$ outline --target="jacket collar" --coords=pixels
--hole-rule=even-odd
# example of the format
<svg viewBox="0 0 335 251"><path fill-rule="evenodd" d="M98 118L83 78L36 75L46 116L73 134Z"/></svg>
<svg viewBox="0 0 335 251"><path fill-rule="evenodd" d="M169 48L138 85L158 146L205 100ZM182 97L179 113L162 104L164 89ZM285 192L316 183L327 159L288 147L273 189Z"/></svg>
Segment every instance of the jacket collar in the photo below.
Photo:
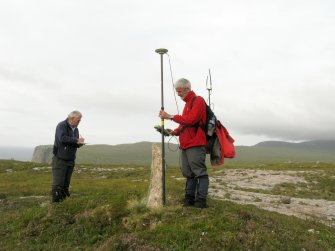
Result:
<svg viewBox="0 0 335 251"><path fill-rule="evenodd" d="M187 95L183 101L187 102L186 103L193 99L193 97L195 97L196 96L194 92L192 91L190 91Z"/></svg>
<svg viewBox="0 0 335 251"><path fill-rule="evenodd" d="M69 122L67 118L66 120L65 120L68 127L72 129L76 129L78 127L72 127Z"/></svg>

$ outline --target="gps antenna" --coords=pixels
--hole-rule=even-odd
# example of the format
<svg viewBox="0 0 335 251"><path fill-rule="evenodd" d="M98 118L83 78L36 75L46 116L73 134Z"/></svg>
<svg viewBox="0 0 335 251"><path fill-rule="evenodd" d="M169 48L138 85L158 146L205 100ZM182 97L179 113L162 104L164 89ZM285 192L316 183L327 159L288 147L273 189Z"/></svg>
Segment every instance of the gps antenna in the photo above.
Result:
<svg viewBox="0 0 335 251"><path fill-rule="evenodd" d="M209 71L209 83L208 81L208 77L207 75L206 82L206 88L208 91L208 96L209 108L211 104L210 100L210 96L212 91L212 82L210 68Z"/></svg>
<svg viewBox="0 0 335 251"><path fill-rule="evenodd" d="M163 203L161 204L165 205L166 204L165 187L165 152L164 133L164 119L161 119L161 125L162 131L161 129L162 135L162 197ZM164 110L164 97L163 78L163 55L167 53L169 51L168 50L164 48L160 48L155 50L156 53L160 54L161 68L161 110L165 111Z"/></svg>

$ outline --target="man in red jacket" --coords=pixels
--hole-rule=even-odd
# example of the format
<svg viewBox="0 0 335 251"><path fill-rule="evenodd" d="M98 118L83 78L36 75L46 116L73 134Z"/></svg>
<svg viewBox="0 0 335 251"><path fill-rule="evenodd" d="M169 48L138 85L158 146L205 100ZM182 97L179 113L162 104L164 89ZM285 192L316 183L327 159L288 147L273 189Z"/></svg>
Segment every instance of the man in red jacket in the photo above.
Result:
<svg viewBox="0 0 335 251"><path fill-rule="evenodd" d="M186 178L184 206L193 206L199 208L203 208L207 207L207 198L209 182L205 161L206 157L206 135L203 129L198 125L204 125L206 122L206 107L204 99L201 97L197 97L195 93L191 90L191 84L187 79L181 78L175 82L175 88L178 95L186 103L182 115L171 115L162 110L160 111L159 116L163 119L169 119L179 124L179 126L174 130L167 129L171 135L179 136L182 164L181 168L183 176Z"/></svg>

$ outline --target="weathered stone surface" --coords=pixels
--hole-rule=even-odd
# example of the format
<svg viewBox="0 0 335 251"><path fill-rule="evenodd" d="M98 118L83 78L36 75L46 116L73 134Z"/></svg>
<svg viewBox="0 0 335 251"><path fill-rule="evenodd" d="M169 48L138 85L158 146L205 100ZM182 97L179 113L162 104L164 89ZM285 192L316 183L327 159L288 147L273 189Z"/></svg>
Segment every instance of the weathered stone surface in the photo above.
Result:
<svg viewBox="0 0 335 251"><path fill-rule="evenodd" d="M162 191L163 187L162 174L162 156L160 147L156 144L152 144L152 154L151 173L151 177L150 184L147 201L147 207L150 208L158 208L163 206L163 196Z"/></svg>
<svg viewBox="0 0 335 251"><path fill-rule="evenodd" d="M329 174L323 170L308 170L310 171L299 170L295 171L291 170L261 170L239 169L224 169L213 172L210 178L211 185L209 191L212 198L216 198L222 200L226 200L241 204L251 204L263 209L301 218L308 219L318 220L335 228L335 201L330 201L323 199L293 197L281 195L269 194L270 191L280 184L289 184L302 191L305 189L310 191L308 183L315 184L319 182L319 178ZM304 179L308 176L308 180Z"/></svg>
<svg viewBox="0 0 335 251"><path fill-rule="evenodd" d="M286 196L282 196L280 199L280 201L284 204L291 204L291 197Z"/></svg>
<svg viewBox="0 0 335 251"><path fill-rule="evenodd" d="M32 158L32 162L39 163L51 163L53 152L52 154L53 146L51 145L40 145L35 147Z"/></svg>

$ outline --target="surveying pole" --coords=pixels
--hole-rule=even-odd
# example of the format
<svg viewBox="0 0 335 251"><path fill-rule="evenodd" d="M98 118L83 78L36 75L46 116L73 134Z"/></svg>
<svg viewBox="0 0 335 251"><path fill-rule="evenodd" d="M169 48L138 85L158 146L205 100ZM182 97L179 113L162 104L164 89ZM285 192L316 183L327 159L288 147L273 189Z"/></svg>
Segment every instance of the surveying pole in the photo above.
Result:
<svg viewBox="0 0 335 251"><path fill-rule="evenodd" d="M165 187L165 152L164 133L164 119L161 119L161 124L162 144L162 202L164 206L166 204ZM160 54L161 62L161 110L165 111L164 110L164 101L163 74L163 55L168 52L168 50L163 48L160 48L155 50L156 53Z"/></svg>

